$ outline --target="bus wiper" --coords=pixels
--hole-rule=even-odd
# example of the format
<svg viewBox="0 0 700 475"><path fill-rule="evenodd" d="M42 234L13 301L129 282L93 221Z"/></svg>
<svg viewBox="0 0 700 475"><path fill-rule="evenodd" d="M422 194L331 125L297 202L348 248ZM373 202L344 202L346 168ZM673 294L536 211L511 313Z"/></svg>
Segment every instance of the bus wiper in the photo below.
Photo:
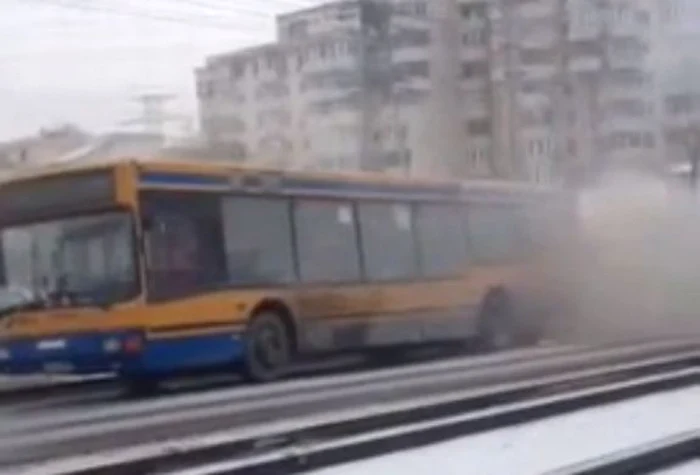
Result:
<svg viewBox="0 0 700 475"><path fill-rule="evenodd" d="M27 311L31 311L40 310L48 307L43 300L38 299L34 299L29 301L17 304L1 309L0 310L0 320L4 319L13 315L20 312Z"/></svg>
<svg viewBox="0 0 700 475"><path fill-rule="evenodd" d="M58 306L65 308L68 307L94 307L104 311L109 310L113 303L107 299L97 297L88 292L80 292L64 290L54 294L56 300L54 300L60 304Z"/></svg>

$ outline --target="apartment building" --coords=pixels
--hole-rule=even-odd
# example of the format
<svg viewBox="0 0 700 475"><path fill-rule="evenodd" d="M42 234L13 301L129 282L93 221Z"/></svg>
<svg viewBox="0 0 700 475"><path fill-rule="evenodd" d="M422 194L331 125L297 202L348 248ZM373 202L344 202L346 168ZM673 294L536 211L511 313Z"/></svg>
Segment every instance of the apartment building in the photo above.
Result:
<svg viewBox="0 0 700 475"><path fill-rule="evenodd" d="M653 81L645 66L649 49L650 20L648 12L634 0L554 0L506 1L462 0L462 11L465 17L464 42L480 43L481 47L471 46L472 50L481 52L481 57L465 64L465 74L490 78L479 93L478 100L491 102L491 158L499 174L532 181L557 181L563 179L579 179L601 166L632 161L646 163L654 160L656 137L652 96ZM473 25L478 22L485 33L480 35ZM474 128L470 128L470 143L474 144Z"/></svg>
<svg viewBox="0 0 700 475"><path fill-rule="evenodd" d="M333 169L377 169L424 175L476 177L494 176L547 183L581 173L602 161L627 160L654 154L653 105L648 103L651 81L645 69L650 23L648 12L631 0L342 0L277 17L277 42L211 58L196 72L202 128L210 141L243 150L249 160L286 167Z"/></svg>
<svg viewBox="0 0 700 475"><path fill-rule="evenodd" d="M662 156L666 163L671 164L687 161L694 136L700 132L700 60L697 55L700 44L700 3L696 0L650 0L649 8L653 13L653 46L650 64L657 72L657 88L658 120L663 129ZM694 140L700 145L700 137Z"/></svg>
<svg viewBox="0 0 700 475"><path fill-rule="evenodd" d="M29 164L38 164L52 162L63 155L83 146L92 139L91 134L72 125L65 125L59 127L40 130L37 134L5 142L0 142L0 169L10 169Z"/></svg>

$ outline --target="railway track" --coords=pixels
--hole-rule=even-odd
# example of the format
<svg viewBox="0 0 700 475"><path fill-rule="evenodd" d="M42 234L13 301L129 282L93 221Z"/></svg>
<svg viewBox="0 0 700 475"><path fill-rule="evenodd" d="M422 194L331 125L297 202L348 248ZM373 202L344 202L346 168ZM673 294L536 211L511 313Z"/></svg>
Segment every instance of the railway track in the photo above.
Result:
<svg viewBox="0 0 700 475"><path fill-rule="evenodd" d="M20 474L20 468L44 474L111 473L148 473L200 463L205 459L237 458L237 463L251 458L295 451L307 441L335 442L376 432L377 428L403 430L407 424L430 424L438 417L448 418L457 413L471 417L478 413L535 404L529 414L540 417L548 411L568 409L629 395L642 389L649 391L697 381L700 346L694 341L637 344L619 348L551 348L474 358L457 359L370 372L290 381L264 386L245 387L197 395L179 395L151 401L125 402L106 408L11 422L0 427L0 465L5 469ZM512 421L523 415L521 411L514 415L488 420ZM553 400L564 395L575 397L553 404ZM485 427L484 423L471 421L472 428ZM581 391L593 391L594 396L583 397Z"/></svg>

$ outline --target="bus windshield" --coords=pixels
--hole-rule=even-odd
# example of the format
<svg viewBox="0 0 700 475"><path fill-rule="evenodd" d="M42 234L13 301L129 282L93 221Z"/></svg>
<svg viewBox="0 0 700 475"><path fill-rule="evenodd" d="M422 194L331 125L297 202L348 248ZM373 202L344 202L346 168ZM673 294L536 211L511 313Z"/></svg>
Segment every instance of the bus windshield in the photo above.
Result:
<svg viewBox="0 0 700 475"><path fill-rule="evenodd" d="M30 292L34 301L41 301L45 307L54 306L72 306L107 305L134 297L138 291L138 281L132 216L125 212L110 212L97 215L71 217L6 228L0 231L2 242L2 271L5 286L23 288Z"/></svg>

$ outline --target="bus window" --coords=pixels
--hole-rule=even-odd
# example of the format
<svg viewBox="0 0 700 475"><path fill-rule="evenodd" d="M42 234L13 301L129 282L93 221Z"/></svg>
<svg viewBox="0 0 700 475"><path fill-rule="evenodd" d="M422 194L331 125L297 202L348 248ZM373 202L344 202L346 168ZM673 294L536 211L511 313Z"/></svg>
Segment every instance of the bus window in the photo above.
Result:
<svg viewBox="0 0 700 475"><path fill-rule="evenodd" d="M418 269L411 210L410 205L394 203L382 203L360 202L358 206L358 213L361 232L361 239L366 272L368 280L379 281L410 279L416 277Z"/></svg>
<svg viewBox="0 0 700 475"><path fill-rule="evenodd" d="M424 204L416 206L416 228L420 251L420 257L423 274L428 277L441 277L454 275L464 270L467 260L467 254L466 241L462 217L461 208L453 205L428 205Z"/></svg>
<svg viewBox="0 0 700 475"><path fill-rule="evenodd" d="M57 239L54 268L59 269L66 290L104 302L127 299L138 292L132 222L128 215L107 215L81 218L64 224L61 235Z"/></svg>
<svg viewBox="0 0 700 475"><path fill-rule="evenodd" d="M352 202L336 200L301 200L296 201L294 217L300 274L301 279L306 282L352 282L360 280L361 275L354 208Z"/></svg>
<svg viewBox="0 0 700 475"><path fill-rule="evenodd" d="M177 298L185 295L217 289L226 285L225 255L223 241L220 198L213 196L185 196L166 193L156 193L144 200L145 215L149 218L150 223L146 236L147 266L149 298L155 301Z"/></svg>
<svg viewBox="0 0 700 475"><path fill-rule="evenodd" d="M232 284L280 284L293 282L295 278L291 233L290 201L286 199L230 196L223 199L224 232L228 278Z"/></svg>

